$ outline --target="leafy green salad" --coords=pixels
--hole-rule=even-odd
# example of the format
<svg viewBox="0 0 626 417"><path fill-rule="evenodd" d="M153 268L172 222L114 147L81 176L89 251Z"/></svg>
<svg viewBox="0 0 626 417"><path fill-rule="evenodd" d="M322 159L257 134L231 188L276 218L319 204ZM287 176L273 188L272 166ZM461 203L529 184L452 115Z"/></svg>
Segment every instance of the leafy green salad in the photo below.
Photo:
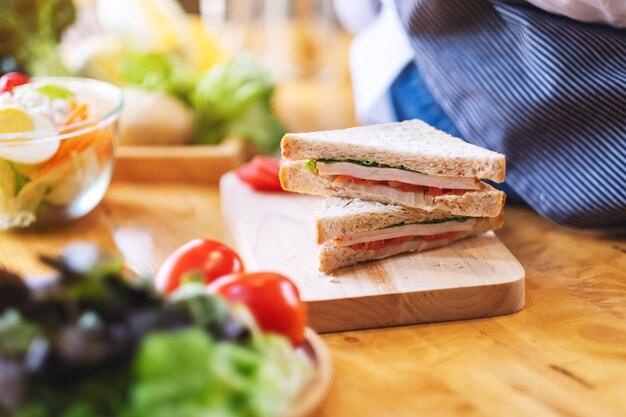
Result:
<svg viewBox="0 0 626 417"><path fill-rule="evenodd" d="M98 122L98 117L103 117L104 109L115 108L114 98L121 99L121 95L105 100L98 89L102 83L52 78L30 79L23 74L11 73L0 77L0 183L0 230L28 227L35 224L39 225L52 224L60 220L74 217L97 204L109 180L113 162L113 148L116 137L112 117Z"/></svg>
<svg viewBox="0 0 626 417"><path fill-rule="evenodd" d="M273 111L271 100L274 90L274 85L268 73L264 71L250 55L242 55L232 60L217 64L205 73L199 73L177 57L167 54L155 52L136 52L126 57L121 66L125 84L153 91L160 91L179 98L194 111L195 133L192 143L201 144L216 144L226 137L235 136L246 139L254 144L263 152L270 152L276 149L285 131Z"/></svg>
<svg viewBox="0 0 626 417"><path fill-rule="evenodd" d="M83 246L69 251L59 258L42 257L42 261L56 270L57 278L42 286L27 286L21 277L6 270L0 270L0 417L123 417L278 416L285 413L312 376L312 364L282 336L262 333L244 306L232 307L220 298L207 294L202 285L186 284L167 299L156 293L145 280L129 280L120 261L102 256L95 247Z"/></svg>

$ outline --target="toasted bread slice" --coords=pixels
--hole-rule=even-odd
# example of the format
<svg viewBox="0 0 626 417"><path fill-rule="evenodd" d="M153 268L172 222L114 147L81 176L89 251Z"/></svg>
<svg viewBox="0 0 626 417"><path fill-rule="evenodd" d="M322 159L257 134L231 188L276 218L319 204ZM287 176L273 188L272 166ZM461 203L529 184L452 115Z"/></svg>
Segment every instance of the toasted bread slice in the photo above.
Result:
<svg viewBox="0 0 626 417"><path fill-rule="evenodd" d="M284 135L281 144L283 158L291 160L306 160L310 159L374 161L380 164L395 167L400 167L430 175L458 177L472 177L488 179L497 182L503 182L505 177L505 159L504 155L470 144L436 129L418 119L403 122L374 125L338 130L304 133L292 133Z"/></svg>
<svg viewBox="0 0 626 417"><path fill-rule="evenodd" d="M385 204L395 204L414 209L422 210L430 213L435 212L445 212L450 215L459 216L482 217L494 217L500 215L505 199L504 193L483 182L479 190L469 191L461 195L448 194L432 197L432 203L410 203L387 195L371 193L365 191L345 188L345 185L333 183L332 177L316 175L307 169L304 161L296 161L284 164L281 168L280 175L281 185L285 190L294 192L317 195L324 197L339 197L358 198L364 200L376 201Z"/></svg>
<svg viewBox="0 0 626 417"><path fill-rule="evenodd" d="M465 238L482 234L489 230L495 230L501 228L503 224L503 216L501 213L498 217L479 219L472 231L460 235L454 239L443 239L429 242L417 237L415 239L397 244L391 244L378 249L362 250L364 249L354 249L349 246L335 246L329 242L319 246L319 270L326 273L341 268L354 265L358 263L386 258L392 256L403 253L414 252L419 252L447 245L451 243Z"/></svg>

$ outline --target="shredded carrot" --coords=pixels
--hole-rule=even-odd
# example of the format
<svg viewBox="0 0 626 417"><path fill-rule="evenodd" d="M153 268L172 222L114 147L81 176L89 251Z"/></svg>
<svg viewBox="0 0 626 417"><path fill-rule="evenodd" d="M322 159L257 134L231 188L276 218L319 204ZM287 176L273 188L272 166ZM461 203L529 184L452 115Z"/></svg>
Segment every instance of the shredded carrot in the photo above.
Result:
<svg viewBox="0 0 626 417"><path fill-rule="evenodd" d="M114 127L110 126L95 130L69 138L61 140L59 148L53 157L44 163L41 170L32 175L33 180L39 178L54 170L58 167L68 162L72 157L72 155L83 151L92 145L97 155L100 162L103 163L112 154L112 143L114 139ZM74 106L71 113L63 124L65 127L60 130L60 134L69 133L75 130L81 130L89 127L90 125L73 128L68 126L78 120L86 120L88 116L88 108L86 103L77 104L71 102L70 105Z"/></svg>
<svg viewBox="0 0 626 417"><path fill-rule="evenodd" d="M90 137L90 133L84 135L80 135L72 138L62 140L58 150L52 158L45 162L41 170L36 173L32 176L33 179L37 179L56 169L59 166L67 162L71 159L72 154L77 153L85 149L93 142Z"/></svg>
<svg viewBox="0 0 626 417"><path fill-rule="evenodd" d="M116 137L116 129L115 125L109 125L99 130L98 134L98 138L94 140L95 144L93 148L98 158L99 162L103 165L110 160L114 152L113 148Z"/></svg>
<svg viewBox="0 0 626 417"><path fill-rule="evenodd" d="M99 161L102 165L110 158L113 152L113 142L115 138L115 125L110 125L87 132L76 136L61 140L60 146L54 156L41 165L40 170L33 174L30 178L35 179L40 178L62 166L67 164L71 159L73 155L81 152L90 147L94 150ZM60 134L64 134L82 130L94 126L96 122L89 124L76 127L71 126L74 122L87 120L89 115L87 102L78 104L75 100L71 99L70 106L72 110L59 131ZM68 164L68 174L71 168Z"/></svg>
<svg viewBox="0 0 626 417"><path fill-rule="evenodd" d="M33 180L39 178L53 170L57 167L68 161L71 157L72 153L81 151L88 147L93 141L91 137L93 132L62 140L61 141L59 148L53 157L44 163L41 170L36 173L32 176ZM70 99L70 106L72 110L70 114L64 122L59 132L61 134L71 133L73 131L86 128L88 126L83 126L76 128L69 127L73 122L81 120L86 120L88 116L88 105L85 103L77 104L74 99Z"/></svg>
<svg viewBox="0 0 626 417"><path fill-rule="evenodd" d="M88 115L88 107L86 103L81 103L80 105L76 105L66 120L64 121L63 126L67 126L73 123L78 120L86 120Z"/></svg>

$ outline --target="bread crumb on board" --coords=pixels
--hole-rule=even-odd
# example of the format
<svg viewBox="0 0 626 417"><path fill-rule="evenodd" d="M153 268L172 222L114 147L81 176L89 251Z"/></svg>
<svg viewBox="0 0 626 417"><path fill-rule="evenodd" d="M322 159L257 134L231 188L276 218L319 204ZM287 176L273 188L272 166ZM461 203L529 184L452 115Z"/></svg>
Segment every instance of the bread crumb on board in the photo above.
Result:
<svg viewBox="0 0 626 417"><path fill-rule="evenodd" d="M339 283L339 282L338 278L334 275L320 274L320 278L325 278L328 283Z"/></svg>

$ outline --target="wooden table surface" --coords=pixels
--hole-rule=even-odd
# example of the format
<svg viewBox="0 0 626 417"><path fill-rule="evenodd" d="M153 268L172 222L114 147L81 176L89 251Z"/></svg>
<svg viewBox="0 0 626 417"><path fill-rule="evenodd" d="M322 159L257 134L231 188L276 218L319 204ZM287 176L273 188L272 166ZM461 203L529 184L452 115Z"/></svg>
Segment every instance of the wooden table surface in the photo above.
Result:
<svg viewBox="0 0 626 417"><path fill-rule="evenodd" d="M626 416L626 241L595 233L575 231L554 225L528 209L510 206L506 211L506 226L497 234L524 266L527 274L526 309L514 315L495 318L323 335L333 355L335 374L334 384L318 415L328 417L351 416L533 416ZM42 233L0 234L0 264L27 274L47 273L36 261L38 253L55 254L66 243L74 240L95 241L124 258L131 268L141 271L153 270L167 253L186 241L196 237L207 237L233 244L220 213L217 187L180 184L136 184L117 182L111 186L102 204L86 217L66 227ZM353 124L348 90L332 89L316 108L308 98L319 93L314 84L279 90L279 100L287 101L280 108L289 110L283 115L290 128L306 130ZM320 107L328 117L319 117ZM294 100L302 105L287 105Z"/></svg>
<svg viewBox="0 0 626 417"><path fill-rule="evenodd" d="M525 267L527 274L527 304L522 312L506 317L323 335L333 354L335 374L334 384L320 411L320 416L415 416L422 412L429 416L626 416L626 242L555 226L527 209L510 206L506 210L507 224L498 235ZM131 267L137 270L153 270L168 252L189 239L202 236L233 243L221 219L218 190L214 187L173 184L134 185L127 183L114 183L100 206L86 217L67 227L43 233L5 234L0 236L0 261L3 266L31 274L46 273L36 262L37 253L56 253L66 243L73 240L95 241L123 256Z"/></svg>

